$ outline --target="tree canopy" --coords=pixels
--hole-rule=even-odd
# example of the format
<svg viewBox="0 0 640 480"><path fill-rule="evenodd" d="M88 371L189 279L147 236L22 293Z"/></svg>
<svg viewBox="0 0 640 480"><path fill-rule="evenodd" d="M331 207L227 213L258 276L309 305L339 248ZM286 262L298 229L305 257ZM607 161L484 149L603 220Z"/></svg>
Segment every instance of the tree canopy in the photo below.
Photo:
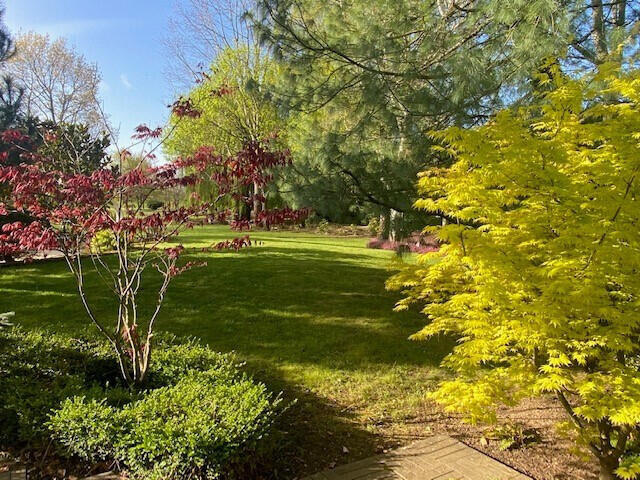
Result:
<svg viewBox="0 0 640 480"><path fill-rule="evenodd" d="M278 66L273 60L260 52L259 48L246 45L235 48L226 48L216 57L209 72L202 74L200 82L186 96L200 112L200 116L194 118L178 120L174 115L171 119L175 129L165 145L169 153L182 155L192 153L201 145L213 146L219 153L230 154L239 150L246 142L264 139L282 131L283 124L274 105L268 101L268 85L272 84L278 71Z"/></svg>
<svg viewBox="0 0 640 480"><path fill-rule="evenodd" d="M91 126L102 126L102 116L98 108L97 97L101 77L96 64L89 63L85 58L71 47L63 37L53 40L48 36L31 32L20 36L16 42L16 54L7 62L6 69L14 80L24 91L21 106L26 116L36 117L55 123L85 123Z"/></svg>
<svg viewBox="0 0 640 480"><path fill-rule="evenodd" d="M206 145L223 155L231 156L261 150L284 150L284 143L280 137L284 134L284 123L274 103L270 101L269 85L273 85L279 66L257 46L244 45L233 48L227 48L220 52L211 67L211 72L202 74L201 82L188 93L187 99L200 114L192 118L179 118L173 115L170 121L172 125L171 134L166 143L166 151L173 155L187 155L195 153L202 145ZM204 181L196 186L198 194L203 198L215 198L219 193L215 182ZM264 187L256 185L246 187L246 196L252 188L253 194L266 198ZM249 213L240 202L236 201L232 204L239 216L248 217ZM253 208L255 217L259 208L256 204Z"/></svg>
<svg viewBox="0 0 640 480"><path fill-rule="evenodd" d="M48 161L48 168L69 173L80 173L89 174L107 165L111 161L108 157L107 150L111 143L108 134L92 135L89 126L82 124L55 124L51 122L45 122L38 127L41 143L40 152Z"/></svg>
<svg viewBox="0 0 640 480"><path fill-rule="evenodd" d="M548 56L561 58L572 69L591 68L615 51L615 46L631 36L638 16L637 2L596 2L551 0L523 1L482 0L382 1L259 0L254 19L258 34L284 66L277 91L279 103L293 118L290 137L299 170L316 177L318 182L300 176L291 179L296 191L307 198L322 194L310 185L329 183L341 186L336 190L349 193L351 203L364 205L374 212L393 210L412 215L409 206L415 198L416 174L436 159L425 154L429 147L424 132L453 125L470 126L484 123L500 107L530 100L531 75ZM624 53L628 57L635 53L636 46L630 43Z"/></svg>

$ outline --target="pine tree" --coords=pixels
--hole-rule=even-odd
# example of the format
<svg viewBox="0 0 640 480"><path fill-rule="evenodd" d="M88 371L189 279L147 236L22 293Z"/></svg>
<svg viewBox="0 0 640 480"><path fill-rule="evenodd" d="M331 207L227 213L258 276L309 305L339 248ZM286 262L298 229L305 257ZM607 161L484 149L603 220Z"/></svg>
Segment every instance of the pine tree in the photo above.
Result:
<svg viewBox="0 0 640 480"><path fill-rule="evenodd" d="M20 110L21 112L22 101L24 93L24 89L16 85L11 76L5 75L1 77L0 94L0 130L5 130L8 128L16 126L21 117ZM8 61L15 53L15 45L9 33L1 23L1 19L4 14L4 10L0 10L0 65Z"/></svg>
<svg viewBox="0 0 640 480"><path fill-rule="evenodd" d="M16 85L10 76L6 75L1 78L2 83L0 86L0 130L5 130L17 126L23 118L21 111L24 90Z"/></svg>
<svg viewBox="0 0 640 480"><path fill-rule="evenodd" d="M296 161L306 175L290 179L300 193L322 205L326 194L307 185L340 185L336 191L348 192L350 204L367 206L369 213L395 213L414 218L410 205L416 199L416 173L425 168L428 146L423 132L453 125L466 126L482 124L498 109L508 104L529 101L530 75L547 56L561 57L574 69L589 69L606 59L616 46L634 35L638 12L638 1L594 2L590 0L394 0L259 0L255 20L258 34L283 65L283 74L277 94L284 109L292 112L292 149L297 150ZM628 58L637 51L637 44L630 42L623 55Z"/></svg>

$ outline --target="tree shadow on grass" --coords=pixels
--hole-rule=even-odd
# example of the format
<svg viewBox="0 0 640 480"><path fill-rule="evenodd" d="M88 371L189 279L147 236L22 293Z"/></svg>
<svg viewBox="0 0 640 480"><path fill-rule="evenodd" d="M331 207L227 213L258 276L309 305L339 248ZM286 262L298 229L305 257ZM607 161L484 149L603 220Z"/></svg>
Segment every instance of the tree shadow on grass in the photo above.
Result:
<svg viewBox="0 0 640 480"><path fill-rule="evenodd" d="M384 446L384 439L365 428L358 421L354 413L300 385L287 381L272 370L257 369L255 365L248 365L255 379L263 382L275 392L281 392L287 409L275 424L272 439L274 446L273 454L263 461L259 469L266 479L299 479L341 464L347 463L368 457L380 452Z"/></svg>
<svg viewBox="0 0 640 480"><path fill-rule="evenodd" d="M390 273L387 269L361 265L357 256L341 253L288 248L262 247L235 255L191 254L190 259L209 261L206 267L194 269L177 278L171 286L158 323L159 328L176 334L197 336L218 350L235 351L244 358L270 362L322 366L334 369L353 370L393 365L436 366L452 347L451 339L435 339L425 342L411 342L406 339L424 325L425 317L415 312L394 313L392 309L399 293L385 291L384 284ZM76 296L74 283L63 263L50 264L12 269L14 275L6 280L0 278L0 311L16 310L18 321L24 324L49 326L61 331L75 331L87 325L86 316ZM114 302L95 275L89 275L87 288L98 318L108 323L113 314ZM142 292L143 315L154 306L158 277L152 276Z"/></svg>
<svg viewBox="0 0 640 480"><path fill-rule="evenodd" d="M207 260L207 267L194 269L177 278L171 286L158 325L159 329L180 335L198 337L218 351L235 351L241 359L247 359L250 372L274 391L283 391L286 399L299 399L284 415L278 425L278 452L268 469L270 478L292 478L327 468L332 462L343 463L375 454L384 441L367 429L344 398L333 399L331 382L347 378L351 382L365 382L392 369L399 368L402 376L408 371L427 370L436 367L454 344L450 339L435 339L425 342L411 342L406 338L424 325L425 317L417 312L394 313L392 309L400 294L385 291L384 283L391 273L384 262L368 254L344 249L338 251L264 245L237 253L203 253L193 249L188 252L188 260ZM4 269L0 278L0 311L16 310L17 320L27 326L43 326L74 334L87 328L88 323L75 292L75 285L63 262ZM99 318L108 320L115 310L115 304L93 273L88 280L89 295ZM152 275L142 293L142 304L149 310L153 307L159 279ZM402 394L402 388L393 391Z"/></svg>
<svg viewBox="0 0 640 480"><path fill-rule="evenodd" d="M406 339L424 325L426 317L416 312L392 312L399 293L385 291L384 283L391 273L386 269L362 265L357 256L334 252L319 252L302 249L263 247L248 254L210 258L208 268L190 273L179 281L186 297L177 295L177 289L173 290L167 300L165 315L170 315L179 331L190 331L216 348L236 351L247 358L302 364L311 364L348 370L392 365L437 366L452 347L451 339L436 339L426 342L411 342Z"/></svg>

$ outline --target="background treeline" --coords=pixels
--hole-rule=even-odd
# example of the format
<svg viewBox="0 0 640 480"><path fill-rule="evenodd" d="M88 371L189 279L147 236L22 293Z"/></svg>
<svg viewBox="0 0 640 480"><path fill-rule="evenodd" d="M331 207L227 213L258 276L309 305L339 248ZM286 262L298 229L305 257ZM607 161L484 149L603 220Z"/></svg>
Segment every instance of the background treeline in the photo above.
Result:
<svg viewBox="0 0 640 480"><path fill-rule="evenodd" d="M571 76L587 72L613 56L631 61L636 53L635 33L640 5L634 1L578 1L416 0L380 1L260 0L256 2L226 1L226 8L201 0L192 0L177 14L173 39L169 42L177 56L191 71L207 70L206 83L229 87L240 94L228 96L234 99L202 98L202 85L195 86L187 95L207 105L207 117L182 127L179 141L172 144L169 154L185 154L196 141L207 140L223 150L232 147L240 136L277 134L292 152L293 166L279 174L272 194L297 207L311 207L319 217L339 223L365 223L376 217L381 237L402 234L442 220L414 210L417 175L427 167L447 164L447 159L432 156L428 132L452 126L468 127L485 123L496 112L505 107L528 104L537 85L536 72L552 58ZM223 33L209 35L207 47L194 47L204 31L212 32L217 24ZM255 126L243 115L250 103ZM209 18L210 24L200 25L192 18Z"/></svg>

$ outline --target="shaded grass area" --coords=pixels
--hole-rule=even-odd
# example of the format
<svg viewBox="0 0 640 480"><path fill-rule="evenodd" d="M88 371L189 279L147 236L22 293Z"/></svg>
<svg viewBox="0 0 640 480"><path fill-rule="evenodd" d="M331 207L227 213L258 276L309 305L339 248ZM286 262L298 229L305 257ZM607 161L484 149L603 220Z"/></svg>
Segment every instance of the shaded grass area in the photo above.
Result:
<svg viewBox="0 0 640 480"><path fill-rule="evenodd" d="M173 280L157 328L176 334L197 336L219 351L233 351L246 360L251 373L296 402L281 421L281 456L270 468L274 478L290 478L365 456L400 440L425 399L424 395L441 375L437 365L453 344L449 339L437 339L427 342L408 342L407 337L422 326L425 318L416 312L393 313L392 308L398 296L383 289L394 253L366 248L364 238L339 238L299 232L258 232L251 235L258 245L240 252L201 252L202 247L234 235L225 227L211 226L185 233L179 240L187 247L189 260L207 260L208 266L194 269ZM91 331L76 294L75 285L63 261L0 269L0 311L15 310L17 321L26 327L44 327L68 334ZM108 323L114 313L114 304L96 273L88 278L89 297L98 317ZM142 303L149 311L153 306L158 278L150 273L148 288L142 292Z"/></svg>

